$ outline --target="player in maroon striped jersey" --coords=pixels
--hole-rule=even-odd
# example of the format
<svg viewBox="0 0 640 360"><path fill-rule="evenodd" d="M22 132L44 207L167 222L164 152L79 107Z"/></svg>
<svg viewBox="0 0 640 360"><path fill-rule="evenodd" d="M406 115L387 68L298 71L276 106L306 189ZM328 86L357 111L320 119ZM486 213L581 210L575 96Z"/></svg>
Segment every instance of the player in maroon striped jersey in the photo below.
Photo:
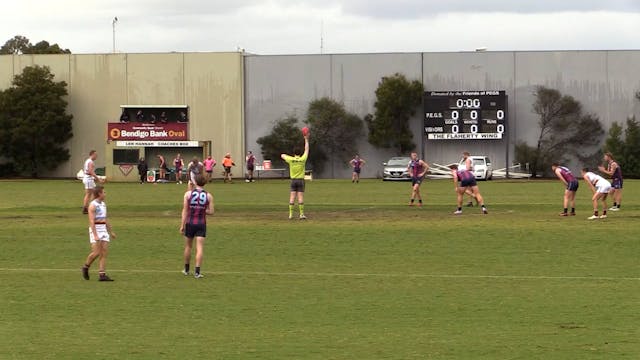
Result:
<svg viewBox="0 0 640 360"><path fill-rule="evenodd" d="M212 195L203 189L207 180L202 173L195 176L196 183L196 187L192 190L187 191L183 198L182 220L181 222L180 231L184 236L185 240L184 257L184 268L183 273L186 277L189 273L191 254L194 238L196 241L195 270L194 274L196 279L203 277L200 271L203 257L204 243L206 236L206 216L214 214L214 204Z"/></svg>

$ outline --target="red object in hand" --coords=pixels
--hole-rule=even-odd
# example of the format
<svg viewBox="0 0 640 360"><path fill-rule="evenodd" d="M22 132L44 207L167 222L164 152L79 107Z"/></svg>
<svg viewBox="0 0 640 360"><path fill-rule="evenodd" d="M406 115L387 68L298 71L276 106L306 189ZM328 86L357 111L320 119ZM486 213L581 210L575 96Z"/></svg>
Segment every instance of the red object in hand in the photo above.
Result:
<svg viewBox="0 0 640 360"><path fill-rule="evenodd" d="M303 136L308 136L309 134L309 129L308 127L304 127L301 129L302 131Z"/></svg>

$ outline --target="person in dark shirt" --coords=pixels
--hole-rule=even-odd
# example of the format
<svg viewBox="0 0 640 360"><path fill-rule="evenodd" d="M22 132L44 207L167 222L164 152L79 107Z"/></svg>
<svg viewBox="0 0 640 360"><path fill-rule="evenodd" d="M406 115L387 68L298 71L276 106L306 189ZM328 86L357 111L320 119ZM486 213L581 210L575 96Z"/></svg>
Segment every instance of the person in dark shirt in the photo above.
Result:
<svg viewBox="0 0 640 360"><path fill-rule="evenodd" d="M139 173L140 179L140 184L142 184L147 181L146 180L146 175L148 170L148 166L144 158L140 158L137 168Z"/></svg>
<svg viewBox="0 0 640 360"><path fill-rule="evenodd" d="M422 206L423 203L420 191L420 187L423 180L425 176L429 169L429 165L421 159L419 159L416 152L411 152L411 160L407 167L407 171L411 174L412 184L412 189L409 206L413 206L416 197L418 200L418 206Z"/></svg>
<svg viewBox="0 0 640 360"><path fill-rule="evenodd" d="M612 184L611 195L614 200L613 206L608 210L615 211L620 211L623 185L623 180L621 168L617 161L614 158L612 152L607 152L604 156L604 160L607 164L607 167L599 166L599 169L601 172L611 176L612 181L611 182Z"/></svg>
<svg viewBox="0 0 640 360"><path fill-rule="evenodd" d="M136 114L136 119L138 122L142 122L146 119L145 118L144 114L142 110L138 110Z"/></svg>
<svg viewBox="0 0 640 360"><path fill-rule="evenodd" d="M252 152L253 151L248 151L246 158L247 176L245 181L248 182L254 182L253 175L255 167L255 163L256 159Z"/></svg>
<svg viewBox="0 0 640 360"><path fill-rule="evenodd" d="M178 120L180 122L188 122L188 118L186 113L183 111L181 112L180 112Z"/></svg>
<svg viewBox="0 0 640 360"><path fill-rule="evenodd" d="M467 190L471 190L472 196L477 200L481 207L482 214L488 214L482 195L481 195L473 172L464 168L460 167L456 164L449 165L453 179L455 189L457 196L457 209L454 213L454 215L462 215L462 206L463 198Z"/></svg>
<svg viewBox="0 0 640 360"><path fill-rule="evenodd" d="M560 216L568 216L568 207L571 206L571 216L575 216L575 198L579 185L578 181L576 178L568 168L563 166L556 162L552 163L552 170L561 182L562 181L565 186L564 198L563 202L564 208L562 213L560 213Z"/></svg>

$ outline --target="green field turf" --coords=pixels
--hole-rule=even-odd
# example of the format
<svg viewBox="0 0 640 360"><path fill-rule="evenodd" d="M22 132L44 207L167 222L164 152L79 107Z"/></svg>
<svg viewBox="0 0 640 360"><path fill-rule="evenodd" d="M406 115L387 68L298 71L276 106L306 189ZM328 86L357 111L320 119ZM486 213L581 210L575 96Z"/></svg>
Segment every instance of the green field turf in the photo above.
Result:
<svg viewBox="0 0 640 360"><path fill-rule="evenodd" d="M583 182L578 193L578 217L560 218L563 188L559 181L495 181L479 183L491 213L483 217L477 207L464 209L463 216L454 216L455 198L451 181L429 180L422 187L427 196L424 208L408 208L409 184L366 180L357 185L341 179L307 182L306 207L308 221L287 220L288 181L283 180L209 185L215 196L216 214L210 219L203 271L206 277L198 280L181 275L183 242L178 232L184 184L107 184L107 205L117 238L112 242L108 270L115 283L98 283L95 262L90 282L81 279L80 268L89 250L86 215L81 215L82 185L75 180L52 181L0 181L0 359L640 359L640 181L626 181L622 210L605 220L587 221L591 213L590 192Z"/></svg>

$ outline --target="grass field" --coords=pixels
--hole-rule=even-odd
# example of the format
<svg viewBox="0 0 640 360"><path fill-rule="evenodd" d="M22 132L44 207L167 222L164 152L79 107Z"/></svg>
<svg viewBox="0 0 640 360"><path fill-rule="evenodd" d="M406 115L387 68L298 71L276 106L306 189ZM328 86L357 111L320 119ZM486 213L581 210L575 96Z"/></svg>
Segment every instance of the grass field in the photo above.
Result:
<svg viewBox="0 0 640 360"><path fill-rule="evenodd" d="M640 359L640 225L640 181L625 181L623 210L604 220L590 221L590 192L584 183L578 192L578 217L560 218L563 187L558 181L513 182L497 181L479 183L491 214L482 217L478 208L465 208L462 216L452 216L455 200L451 181L428 181L422 186L428 197L423 208L408 208L409 184L368 180L356 185L348 181L330 180L307 183L306 206L308 221L287 221L288 182L283 180L208 185L216 200L216 214L210 220L203 268L204 280L182 276L182 240L178 230L183 185L106 184L109 215L118 237L112 242L108 270L115 283L98 283L95 263L91 281L83 281L79 270L89 250L86 216L80 214L82 185L75 181L0 181L0 359Z"/></svg>

